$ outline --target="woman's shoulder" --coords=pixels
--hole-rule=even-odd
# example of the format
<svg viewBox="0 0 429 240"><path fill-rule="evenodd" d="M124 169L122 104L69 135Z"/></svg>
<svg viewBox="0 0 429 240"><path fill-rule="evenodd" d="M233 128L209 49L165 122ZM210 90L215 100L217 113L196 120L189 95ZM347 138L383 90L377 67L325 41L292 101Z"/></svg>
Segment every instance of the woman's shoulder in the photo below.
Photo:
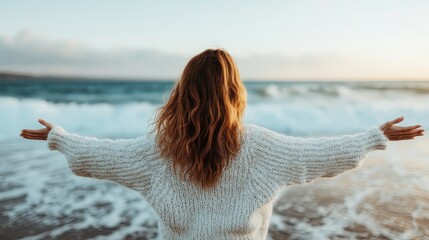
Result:
<svg viewBox="0 0 429 240"><path fill-rule="evenodd" d="M259 146L264 146L270 148L274 146L282 146L285 144L299 144L303 143L306 139L299 137L295 137L261 126L254 124L244 124L246 134L253 144L257 144Z"/></svg>
<svg viewBox="0 0 429 240"><path fill-rule="evenodd" d="M247 123L243 124L245 131L249 134L255 136L255 135L257 136L262 134L263 135L269 135L278 134L278 133L265 127L250 123Z"/></svg>
<svg viewBox="0 0 429 240"><path fill-rule="evenodd" d="M267 128L262 127L252 123L246 123L244 124L243 125L245 129L245 130L253 132L254 131L261 131Z"/></svg>
<svg viewBox="0 0 429 240"><path fill-rule="evenodd" d="M259 146L265 145L272 141L276 141L277 139L282 137L282 135L281 134L267 128L255 124L247 123L249 124L244 124L244 134L252 146L254 147L255 144Z"/></svg>

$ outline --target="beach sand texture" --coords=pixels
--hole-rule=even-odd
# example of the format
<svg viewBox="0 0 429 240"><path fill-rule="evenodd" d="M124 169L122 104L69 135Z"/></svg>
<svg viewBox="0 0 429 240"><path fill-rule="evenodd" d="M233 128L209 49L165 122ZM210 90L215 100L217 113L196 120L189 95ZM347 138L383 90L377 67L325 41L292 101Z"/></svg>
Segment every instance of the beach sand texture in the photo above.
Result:
<svg viewBox="0 0 429 240"><path fill-rule="evenodd" d="M361 167L333 178L318 180L310 184L290 187L280 194L275 205L269 232L270 238L275 240L290 239L429 239L429 137L423 137L413 141L399 142L390 142L387 150L371 152L364 161ZM58 152L51 152L47 149L46 142L32 142L23 140L1 141L0 161L0 239L157 239L157 217L143 198L137 192L108 181L77 177L68 168L65 158Z"/></svg>

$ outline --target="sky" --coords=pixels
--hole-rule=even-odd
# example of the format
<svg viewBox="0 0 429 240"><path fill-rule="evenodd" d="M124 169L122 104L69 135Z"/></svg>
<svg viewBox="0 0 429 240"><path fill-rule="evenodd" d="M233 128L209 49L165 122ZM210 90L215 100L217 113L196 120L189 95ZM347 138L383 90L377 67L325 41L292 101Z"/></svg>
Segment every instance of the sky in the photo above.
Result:
<svg viewBox="0 0 429 240"><path fill-rule="evenodd" d="M429 1L421 0L399 1L395 0L359 1L340 0L322 1L297 0L293 1L188 1L112 1L108 0L74 1L53 0L27 1L3 1L0 5L0 71L40 74L124 78L177 79L190 58L208 48L224 48L235 58L243 79L268 80L429 80Z"/></svg>

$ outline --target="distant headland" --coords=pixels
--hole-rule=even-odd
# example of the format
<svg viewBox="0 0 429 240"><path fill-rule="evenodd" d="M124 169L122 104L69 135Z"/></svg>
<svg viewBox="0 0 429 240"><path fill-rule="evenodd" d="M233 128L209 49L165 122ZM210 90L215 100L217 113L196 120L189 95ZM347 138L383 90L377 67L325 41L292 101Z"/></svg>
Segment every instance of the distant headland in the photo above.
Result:
<svg viewBox="0 0 429 240"><path fill-rule="evenodd" d="M35 74L15 72L0 71L0 81L12 81L35 80L58 81L73 81L77 80L88 81L148 81L146 82L160 81L171 82L175 80L171 79L146 78L114 77L96 77L77 75L62 75L40 74Z"/></svg>
<svg viewBox="0 0 429 240"><path fill-rule="evenodd" d="M0 72L0 79L11 79L9 80L18 79L23 79L36 78L37 76L32 75L28 74L24 74L8 72Z"/></svg>

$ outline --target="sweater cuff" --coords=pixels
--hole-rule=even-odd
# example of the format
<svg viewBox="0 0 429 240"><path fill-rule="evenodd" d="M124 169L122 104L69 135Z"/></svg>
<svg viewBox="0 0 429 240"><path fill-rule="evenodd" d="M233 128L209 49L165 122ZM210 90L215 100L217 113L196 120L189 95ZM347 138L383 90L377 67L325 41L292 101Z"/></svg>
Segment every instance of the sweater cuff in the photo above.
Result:
<svg viewBox="0 0 429 240"><path fill-rule="evenodd" d="M382 150L386 149L387 145L388 139L384 134L384 132L377 127L375 127L368 130L368 148L371 150Z"/></svg>
<svg viewBox="0 0 429 240"><path fill-rule="evenodd" d="M52 129L49 132L47 138L48 146L51 151L56 150L62 152L63 148L62 147L63 140L65 135L67 132L61 127L57 125L53 125Z"/></svg>

